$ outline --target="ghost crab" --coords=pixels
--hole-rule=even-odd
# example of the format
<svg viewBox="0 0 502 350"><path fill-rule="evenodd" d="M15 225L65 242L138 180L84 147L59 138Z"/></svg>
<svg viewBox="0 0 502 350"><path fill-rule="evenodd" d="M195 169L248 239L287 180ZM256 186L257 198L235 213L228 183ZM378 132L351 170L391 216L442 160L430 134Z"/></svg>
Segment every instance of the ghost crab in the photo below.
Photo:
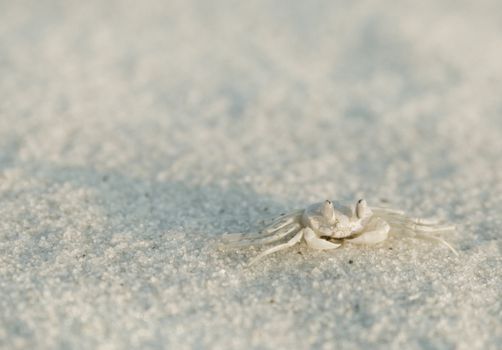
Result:
<svg viewBox="0 0 502 350"><path fill-rule="evenodd" d="M282 215L275 219L258 234L228 234L223 237L226 245L236 247L270 244L286 239L284 243L276 245L264 251L252 260L251 265L267 255L293 246L303 239L310 248L321 250L336 249L344 243L359 244L377 244L387 239L390 231L396 231L415 237L438 241L448 247L454 254L458 255L457 251L445 240L432 234L455 230L454 226L444 226L434 219L424 219L409 217L402 211L379 207L369 207L364 199L360 199L354 206L328 200L310 205L305 209L298 210Z"/></svg>

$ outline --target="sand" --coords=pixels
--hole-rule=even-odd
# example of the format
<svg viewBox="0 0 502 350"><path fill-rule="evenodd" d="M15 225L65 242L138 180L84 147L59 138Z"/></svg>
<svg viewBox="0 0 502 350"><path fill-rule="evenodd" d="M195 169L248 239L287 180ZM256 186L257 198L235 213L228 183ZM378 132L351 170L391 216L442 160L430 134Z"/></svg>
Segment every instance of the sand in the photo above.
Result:
<svg viewBox="0 0 502 350"><path fill-rule="evenodd" d="M0 349L498 349L502 343L502 49L502 3L495 1L427 1L416 2L374 1L233 1L0 1ZM346 246L331 252L310 251L304 244L276 254L247 269L246 264L261 248L221 250L215 246L224 232L255 232L263 219L328 198L354 201L359 198L405 210L414 216L436 216L459 228L444 237L460 251L459 258L439 244L398 236L373 247Z"/></svg>

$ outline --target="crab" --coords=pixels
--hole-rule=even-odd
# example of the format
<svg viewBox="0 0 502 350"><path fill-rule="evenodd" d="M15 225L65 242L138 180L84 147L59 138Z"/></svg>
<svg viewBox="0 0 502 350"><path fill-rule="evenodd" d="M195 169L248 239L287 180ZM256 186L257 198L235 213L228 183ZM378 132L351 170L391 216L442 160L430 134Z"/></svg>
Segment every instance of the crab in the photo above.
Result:
<svg viewBox="0 0 502 350"><path fill-rule="evenodd" d="M270 244L285 241L262 252L250 261L251 265L268 255L293 246L304 240L309 247L318 250L327 250L339 248L343 243L372 245L385 241L388 237L390 232L397 232L420 238L437 241L449 248L457 256L457 252L447 241L433 234L455 230L455 226L441 225L437 219L425 219L409 217L403 211L380 207L369 207L365 199L360 199L354 206L330 200L310 205L306 209L296 210L273 219L259 234L227 234L223 236L225 245L235 247L243 247Z"/></svg>

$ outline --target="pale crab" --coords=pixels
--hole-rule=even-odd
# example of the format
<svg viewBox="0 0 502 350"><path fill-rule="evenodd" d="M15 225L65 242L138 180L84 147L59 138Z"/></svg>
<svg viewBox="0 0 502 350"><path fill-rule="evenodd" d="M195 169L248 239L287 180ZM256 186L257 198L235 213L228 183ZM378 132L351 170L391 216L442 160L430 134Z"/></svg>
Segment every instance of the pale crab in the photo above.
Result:
<svg viewBox="0 0 502 350"><path fill-rule="evenodd" d="M306 208L282 215L275 219L258 234L225 234L223 238L226 246L241 247L274 243L283 239L287 242L272 247L264 251L252 260L249 264L253 264L265 256L293 246L303 239L310 248L321 250L336 249L344 243L361 244L374 244L379 243L387 239L390 232L394 231L421 238L439 241L451 250L454 254L458 255L457 251L445 240L432 234L455 230L454 226L440 225L438 220L407 217L403 211L380 207L369 207L364 199L360 199L355 206L334 202L329 200L311 205Z"/></svg>

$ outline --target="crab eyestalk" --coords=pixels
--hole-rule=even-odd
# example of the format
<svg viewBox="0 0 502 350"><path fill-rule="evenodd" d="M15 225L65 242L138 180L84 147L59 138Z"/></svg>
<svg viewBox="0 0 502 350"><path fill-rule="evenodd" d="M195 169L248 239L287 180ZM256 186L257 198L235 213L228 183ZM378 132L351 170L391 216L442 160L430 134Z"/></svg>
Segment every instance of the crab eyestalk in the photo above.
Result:
<svg viewBox="0 0 502 350"><path fill-rule="evenodd" d="M362 219L366 218L372 215L372 211L371 210L368 206L366 201L364 199L360 199L357 203L356 206L356 210L355 210L357 218Z"/></svg>
<svg viewBox="0 0 502 350"><path fill-rule="evenodd" d="M335 212L333 204L330 200L326 200L323 205L322 210L322 214L325 219L329 221L327 222L333 223L336 221Z"/></svg>

